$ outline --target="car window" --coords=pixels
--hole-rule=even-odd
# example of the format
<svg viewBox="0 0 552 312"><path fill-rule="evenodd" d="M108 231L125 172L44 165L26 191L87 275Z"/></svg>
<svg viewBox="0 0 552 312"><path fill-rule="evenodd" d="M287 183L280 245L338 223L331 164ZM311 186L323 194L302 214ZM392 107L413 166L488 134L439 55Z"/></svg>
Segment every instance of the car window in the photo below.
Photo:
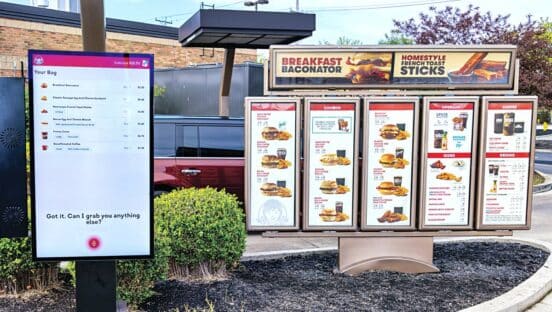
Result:
<svg viewBox="0 0 552 312"><path fill-rule="evenodd" d="M154 127L154 157L174 157L175 153L175 138L174 133L175 129L174 124L168 124L156 123Z"/></svg>
<svg viewBox="0 0 552 312"><path fill-rule="evenodd" d="M201 157L244 157L244 136L243 127L237 126L199 126L199 153Z"/></svg>
<svg viewBox="0 0 552 312"><path fill-rule="evenodd" d="M176 157L198 157L199 138L198 137L198 126L178 126L176 132Z"/></svg>

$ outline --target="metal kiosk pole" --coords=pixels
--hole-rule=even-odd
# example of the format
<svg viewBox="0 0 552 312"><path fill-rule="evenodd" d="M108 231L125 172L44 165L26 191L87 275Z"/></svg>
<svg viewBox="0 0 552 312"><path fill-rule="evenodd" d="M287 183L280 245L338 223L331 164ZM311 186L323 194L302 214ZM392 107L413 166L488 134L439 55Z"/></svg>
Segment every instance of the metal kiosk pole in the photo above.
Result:
<svg viewBox="0 0 552 312"><path fill-rule="evenodd" d="M76 297L77 311L81 312L106 311L117 311L116 294L116 262L112 260L110 261L76 261ZM81 14L81 23L83 47L83 51L105 52L106 48L105 23L104 5L103 0L80 0Z"/></svg>

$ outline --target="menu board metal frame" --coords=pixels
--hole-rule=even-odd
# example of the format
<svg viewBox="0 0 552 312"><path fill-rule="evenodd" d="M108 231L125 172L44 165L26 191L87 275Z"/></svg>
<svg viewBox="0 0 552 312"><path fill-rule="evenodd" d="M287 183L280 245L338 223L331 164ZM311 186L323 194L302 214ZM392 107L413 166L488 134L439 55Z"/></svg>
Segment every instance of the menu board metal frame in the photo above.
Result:
<svg viewBox="0 0 552 312"><path fill-rule="evenodd" d="M154 186L153 179L154 174L153 135L153 104L154 58L153 54L128 53L65 51L41 50L29 50L28 56L29 76L29 113L30 135L30 164L31 212L32 234L32 255L33 261L37 261L100 260L133 259L150 259L154 257L154 231L153 190ZM33 62L35 54L45 55L109 57L131 58L136 57L147 58L150 64L149 71L149 81L147 85L149 97L147 98L149 102L149 110L147 118L149 125L147 131L149 131L149 138L145 150L148 154L149 168L147 168L149 177L149 199L148 203L149 207L149 254L145 255L87 256L77 256L37 257L37 242L40 238L37 235L37 220L36 189L37 187L35 173L36 169L35 150L35 143L40 135L39 131L35 133L34 118L36 108L34 104L34 93Z"/></svg>
<svg viewBox="0 0 552 312"><path fill-rule="evenodd" d="M536 128L538 98L535 96L488 96L482 98L480 120L481 130L479 134L480 150L478 157L478 183L476 215L476 230L529 230L531 227L533 188L535 146L536 136L534 132ZM529 171L527 189L526 222L522 225L486 225L482 223L484 210L483 204L485 191L485 155L487 147L486 141L487 137L487 131L489 124L487 123L488 107L489 103L499 103L502 102L507 102L532 103L532 121L528 128L531 130L531 136L529 162Z"/></svg>
<svg viewBox="0 0 552 312"><path fill-rule="evenodd" d="M517 70L516 61L517 50L516 46L510 45L467 45L463 46L441 45L378 45L356 46L343 46L338 48L330 46L296 45L292 46L286 45L271 45L269 52L269 57L270 61L265 83L269 91L286 90L341 89L362 89L397 90L401 89L442 90L486 90L490 89L499 90L515 90L514 82ZM459 77L457 82L447 84L416 82L409 83L367 84L357 84L353 83L349 84L316 83L288 84L277 82L277 64L276 60L278 54L293 53L300 53L304 52L319 56L323 53L328 52L359 54L365 53L374 54L391 54L392 64L398 53L443 53L443 54L488 52L491 53L509 53L508 70L506 82L493 84L489 83L470 83L462 82L465 77ZM394 63L392 66L391 73L393 72Z"/></svg>
<svg viewBox="0 0 552 312"><path fill-rule="evenodd" d="M418 163L420 112L420 97L365 97L363 100L363 154L362 161L362 187L361 191L362 195L361 214L361 231L382 231L386 230L409 231L415 230L417 225L417 212L418 178ZM367 224L368 203L367 192L367 187L369 184L368 161L369 157L374 157L369 153L368 138L367 133L370 122L369 113L369 103L381 103L385 104L392 103L412 103L414 107L413 112L412 155L410 166L411 179L410 200L410 225L402 225L398 226L388 225L376 226ZM369 187L375 187L374 184Z"/></svg>
<svg viewBox="0 0 552 312"><path fill-rule="evenodd" d="M479 111L479 106L480 98L477 96L468 96L464 97L458 96L438 96L434 97L424 97L423 102L422 122L420 139L421 141L421 155L418 189L418 205L419 209L418 220L418 228L423 231L434 230L473 230L475 209L474 206L476 194L474 193L476 189L476 181L478 148L477 147L478 137L477 133L478 129ZM426 156L428 151L427 143L428 141L428 128L429 104L432 102L469 102L474 104L473 112L472 133L472 142L470 178L468 209L467 213L469 222L465 225L429 225L425 224L425 216L426 210L424 197L427 178L427 170L428 160Z"/></svg>
<svg viewBox="0 0 552 312"><path fill-rule="evenodd" d="M296 97L247 97L245 100L245 119L244 123L245 139L245 198L246 220L246 226L248 231L260 231L299 230L300 226L299 217L300 219L300 204L301 192L300 173L301 161L300 154L301 148L300 144L301 124L301 99ZM295 133L293 133L295 142L294 169L295 185L294 192L295 196L294 219L294 226L251 226L251 209L250 205L251 201L251 181L252 167L250 163L252 150L251 145L253 141L251 138L251 105L254 103L286 103L295 105Z"/></svg>
<svg viewBox="0 0 552 312"><path fill-rule="evenodd" d="M303 147L304 155L303 172L303 230L308 231L322 231L326 230L345 231L353 231L358 229L358 153L359 139L360 131L359 133L360 98L330 97L308 97L304 99L304 124ZM310 156L311 152L309 147L310 137L310 128L311 124L310 117L310 108L312 104L355 104L355 111L354 144L354 154L351 163L353 167L353 182L351 190L352 202L352 213L351 218L352 222L352 226L309 226L309 185L311 176L309 167L310 161Z"/></svg>

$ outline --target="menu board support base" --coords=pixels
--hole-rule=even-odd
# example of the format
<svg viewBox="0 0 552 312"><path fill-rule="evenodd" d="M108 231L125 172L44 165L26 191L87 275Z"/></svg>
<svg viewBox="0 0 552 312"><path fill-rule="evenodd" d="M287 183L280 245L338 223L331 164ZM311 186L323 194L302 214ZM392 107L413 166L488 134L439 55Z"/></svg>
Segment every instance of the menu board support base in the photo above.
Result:
<svg viewBox="0 0 552 312"><path fill-rule="evenodd" d="M351 275L356 275L369 270L381 270L408 273L432 273L439 272L439 269L433 265L433 237L360 237L350 238L341 237L338 239L339 257L339 272Z"/></svg>
<svg viewBox="0 0 552 312"><path fill-rule="evenodd" d="M78 312L107 311L117 311L116 294L116 261L76 261L76 300Z"/></svg>

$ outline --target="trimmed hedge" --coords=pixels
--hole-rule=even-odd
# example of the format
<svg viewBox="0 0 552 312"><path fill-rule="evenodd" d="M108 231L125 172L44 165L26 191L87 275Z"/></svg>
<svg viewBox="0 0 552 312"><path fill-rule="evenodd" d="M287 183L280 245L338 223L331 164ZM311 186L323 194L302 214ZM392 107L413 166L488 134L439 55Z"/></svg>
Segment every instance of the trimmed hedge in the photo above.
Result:
<svg viewBox="0 0 552 312"><path fill-rule="evenodd" d="M0 292L14 294L29 289L43 290L59 284L59 273L58 262L42 262L38 263L32 261L31 239L27 237L25 238L0 238Z"/></svg>
<svg viewBox="0 0 552 312"><path fill-rule="evenodd" d="M179 278L186 278L193 277L197 271L202 278L210 275L225 275L226 271L236 265L245 249L246 230L244 221L245 217L237 197L223 190L219 191L212 188L189 188L174 191L156 198L155 222L160 234L169 238L171 252L170 261L171 276Z"/></svg>

